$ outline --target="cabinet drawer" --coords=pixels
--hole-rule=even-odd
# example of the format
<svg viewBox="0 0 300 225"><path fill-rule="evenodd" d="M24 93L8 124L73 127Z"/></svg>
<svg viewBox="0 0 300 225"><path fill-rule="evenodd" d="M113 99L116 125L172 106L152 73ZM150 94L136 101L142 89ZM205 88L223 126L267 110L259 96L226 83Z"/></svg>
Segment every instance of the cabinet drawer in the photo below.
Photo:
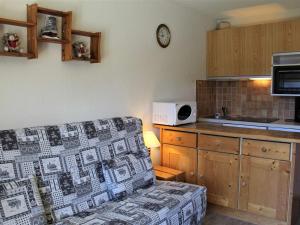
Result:
<svg viewBox="0 0 300 225"><path fill-rule="evenodd" d="M290 144L286 143L274 142L264 141L254 140L244 139L242 144L243 150L243 154L246 155L264 158L267 158L281 160L289 160L290 156Z"/></svg>
<svg viewBox="0 0 300 225"><path fill-rule="evenodd" d="M189 147L193 148L197 148L197 134L193 133L180 132L176 131L164 130L163 133L163 143L176 145L181 146Z"/></svg>
<svg viewBox="0 0 300 225"><path fill-rule="evenodd" d="M199 141L198 145L201 150L207 150L221 152L228 153L239 154L239 147L240 149L239 142L239 138L229 137L225 137L212 135L200 134L199 137Z"/></svg>

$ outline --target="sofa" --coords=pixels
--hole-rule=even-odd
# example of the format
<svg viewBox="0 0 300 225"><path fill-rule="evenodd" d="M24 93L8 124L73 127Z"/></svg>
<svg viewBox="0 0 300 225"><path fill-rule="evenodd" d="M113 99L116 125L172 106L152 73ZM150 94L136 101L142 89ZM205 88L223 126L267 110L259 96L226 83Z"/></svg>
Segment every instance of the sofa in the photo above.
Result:
<svg viewBox="0 0 300 225"><path fill-rule="evenodd" d="M0 131L0 224L7 225L28 225L63 224L68 225L125 224L159 224L163 225L190 224L202 224L206 211L206 188L191 184L156 180L148 150L144 144L142 132L142 120L132 117L124 117L46 126Z"/></svg>

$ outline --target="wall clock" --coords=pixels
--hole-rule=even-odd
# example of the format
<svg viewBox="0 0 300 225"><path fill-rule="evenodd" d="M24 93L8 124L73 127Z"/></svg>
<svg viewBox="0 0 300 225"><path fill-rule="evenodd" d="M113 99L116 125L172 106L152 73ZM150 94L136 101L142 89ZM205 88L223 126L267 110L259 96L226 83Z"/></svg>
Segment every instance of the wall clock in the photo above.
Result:
<svg viewBox="0 0 300 225"><path fill-rule="evenodd" d="M163 48L165 48L169 46L171 39L171 33L167 25L163 24L160 24L157 29L156 34L158 44Z"/></svg>

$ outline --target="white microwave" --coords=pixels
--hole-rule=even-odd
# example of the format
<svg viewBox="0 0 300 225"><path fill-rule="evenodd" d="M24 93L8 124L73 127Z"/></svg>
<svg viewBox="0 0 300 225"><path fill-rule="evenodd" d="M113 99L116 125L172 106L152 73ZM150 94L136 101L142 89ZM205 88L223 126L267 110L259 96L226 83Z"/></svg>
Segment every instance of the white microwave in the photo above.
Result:
<svg viewBox="0 0 300 225"><path fill-rule="evenodd" d="M173 126L190 123L192 123L196 122L197 112L197 107L196 102L188 101L186 102L153 102L153 113L152 122L156 124L168 125Z"/></svg>

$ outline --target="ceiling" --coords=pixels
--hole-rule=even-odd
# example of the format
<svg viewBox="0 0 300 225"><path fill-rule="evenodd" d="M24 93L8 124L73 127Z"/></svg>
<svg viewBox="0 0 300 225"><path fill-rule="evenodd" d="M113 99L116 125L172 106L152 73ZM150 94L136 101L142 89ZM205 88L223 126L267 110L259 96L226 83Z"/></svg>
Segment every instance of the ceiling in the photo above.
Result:
<svg viewBox="0 0 300 225"><path fill-rule="evenodd" d="M232 16L231 14L236 12L239 14L249 13L249 10L258 13L270 13L269 10L274 10L272 11L280 10L280 13L286 12L291 10L300 9L300 0L172 0L174 1L196 9L201 12L205 14L213 16L215 18L227 18ZM259 12L256 10L259 9Z"/></svg>

